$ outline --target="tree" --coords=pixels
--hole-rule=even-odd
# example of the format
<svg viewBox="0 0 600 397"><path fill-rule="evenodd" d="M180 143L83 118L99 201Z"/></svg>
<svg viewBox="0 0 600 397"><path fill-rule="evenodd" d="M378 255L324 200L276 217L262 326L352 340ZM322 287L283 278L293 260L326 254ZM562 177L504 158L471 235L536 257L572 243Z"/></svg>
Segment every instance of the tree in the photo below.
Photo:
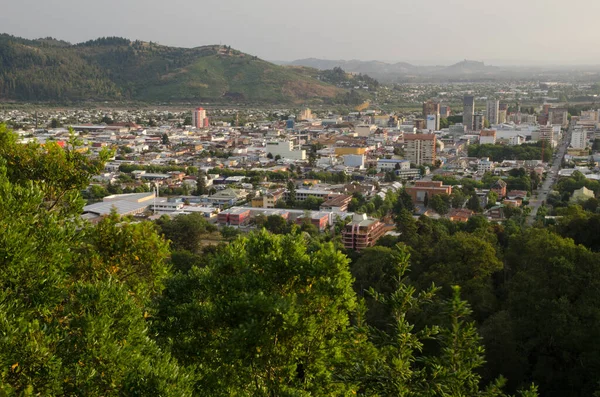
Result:
<svg viewBox="0 0 600 397"><path fill-rule="evenodd" d="M600 337L600 298L596 292L599 287L600 259L599 254L591 252L581 245L577 245L570 239L563 238L545 229L528 229L521 235L512 237L505 257L511 264L507 293L506 306L512 321L508 324L501 324L502 328L508 326L515 339L514 343L522 349L519 353L525 360L526 366L522 372L522 379L516 379L517 383L527 380L533 380L540 385L540 394L553 397L566 395L579 396L593 395L598 389L598 372L600 368L600 348L596 342ZM503 363L497 360L505 353L501 351L492 350L489 357L504 374L510 361ZM491 336L500 330L490 330Z"/></svg>
<svg viewBox="0 0 600 397"><path fill-rule="evenodd" d="M370 292L374 299L383 305L387 305L392 318L389 331L376 331L359 321L356 334L352 336L355 341L366 340L357 346L353 354L356 364L349 367L343 378L346 382L354 382L363 395L378 395L382 396L403 395L426 396L506 396L501 390L505 383L503 378L496 379L486 389L480 390L481 376L478 372L484 363L484 351L474 323L469 318L471 311L467 303L460 299L460 287L453 287L451 297L441 303L439 323L418 329L408 319L417 312L425 310L436 301L437 288L433 286L418 293L405 275L409 267L409 254L405 248L397 246L395 266L397 270L397 289L390 293L379 293L372 288ZM537 396L536 388L532 385L528 390L521 392L522 396L532 397Z"/></svg>
<svg viewBox="0 0 600 397"><path fill-rule="evenodd" d="M279 154L275 156L274 159L276 161L280 160L281 158L281 157Z"/></svg>
<svg viewBox="0 0 600 397"><path fill-rule="evenodd" d="M220 229L221 234L225 239L230 241L237 237L237 236L241 234L240 230L237 228L229 226L225 226Z"/></svg>
<svg viewBox="0 0 600 397"><path fill-rule="evenodd" d="M355 279L354 286L357 296L365 298L367 306L366 317L366 323L380 329L387 329L391 323L389 307L374 300L372 296L369 292L372 288L375 292L382 294L389 294L393 292L397 289L397 284L396 280L397 272L397 249L394 247L371 247L364 250L360 253L360 258L351 266L351 272Z"/></svg>
<svg viewBox="0 0 600 397"><path fill-rule="evenodd" d="M59 128L61 125L59 121L55 118L52 118L51 122L50 127L54 129Z"/></svg>
<svg viewBox="0 0 600 397"><path fill-rule="evenodd" d="M277 234L288 234L291 230L290 226L286 220L286 219L279 215L268 215L263 225L265 229L272 233Z"/></svg>
<svg viewBox="0 0 600 397"><path fill-rule="evenodd" d="M439 195L434 195L430 201L430 207L440 215L444 215L448 213L449 209L450 196L446 194L437 194Z"/></svg>
<svg viewBox="0 0 600 397"><path fill-rule="evenodd" d="M174 218L163 216L157 222L161 232L164 234L165 238L169 240L174 248L178 250L186 250L195 253L200 252L202 241L207 235L216 231L216 227L208 222L201 213L194 213L187 215L179 215Z"/></svg>
<svg viewBox="0 0 600 397"><path fill-rule="evenodd" d="M163 133L161 137L162 144L168 146L170 143L168 134L164 133Z"/></svg>
<svg viewBox="0 0 600 397"><path fill-rule="evenodd" d="M113 275L112 263L122 263L122 258L114 258L102 269L98 268L98 277L89 277L98 257L108 253L95 251L96 247L86 237L89 230L83 230L72 215L47 206L43 182L53 183L54 176L38 165L42 160L34 156L47 156L40 150L27 159L29 163L40 182L19 180L15 171L8 173L7 160L0 158L0 252L4 253L0 258L0 365L0 395L115 395L126 390L131 393L145 395L191 395L189 373L177 364L148 337L146 320L140 301L134 292L140 290L132 284ZM143 240L131 244L135 237L127 233L127 240L118 242L132 249L121 253L126 256L149 247Z"/></svg>
<svg viewBox="0 0 600 397"><path fill-rule="evenodd" d="M287 184L288 195L288 199L287 201L288 205L292 206L292 208L295 204L296 200L296 186L293 180L289 180Z"/></svg>
<svg viewBox="0 0 600 397"><path fill-rule="evenodd" d="M424 198L423 203L425 207L428 207L429 205L429 196L427 192L426 192L424 196Z"/></svg>
<svg viewBox="0 0 600 397"><path fill-rule="evenodd" d="M467 208L475 212L481 212L482 210L480 201L477 195L473 194L469 199L466 204Z"/></svg>
<svg viewBox="0 0 600 397"><path fill-rule="evenodd" d="M431 260L432 264L420 278L420 285L424 287L433 283L442 287L442 291L446 297L451 297L451 287L455 285L461 286L462 294L475 310L477 319L486 318L495 308L496 300L492 283L492 276L503 269L503 264L498 260L494 246L481 238L471 234L461 232L445 237L436 245Z"/></svg>
<svg viewBox="0 0 600 397"><path fill-rule="evenodd" d="M16 135L0 123L0 158L6 160L6 175L13 184L28 185L32 183L44 193L44 206L53 211L57 211L65 214L80 215L84 203L79 192L87 187L92 176L99 174L104 168L105 162L112 156L112 152L108 150L102 150L96 159L92 159L77 149L83 144L75 135L73 130L70 130L71 136L64 148L53 142L47 142L43 147L34 141L24 144L18 143Z"/></svg>
<svg viewBox="0 0 600 397"><path fill-rule="evenodd" d="M273 159L273 154L269 152L266 157L270 159Z"/></svg>
<svg viewBox="0 0 600 397"><path fill-rule="evenodd" d="M202 171L200 171L197 176L197 181L195 195L199 196L204 195L208 193L207 184L207 180L208 176Z"/></svg>
<svg viewBox="0 0 600 397"><path fill-rule="evenodd" d="M488 201L488 203L487 207L490 208L496 205L496 204L498 200L498 194L495 192L490 190L487 197Z"/></svg>
<svg viewBox="0 0 600 397"><path fill-rule="evenodd" d="M193 268L187 275L177 275L169 284L168 291L159 303L155 326L163 344L168 345L178 359L193 365L200 364L197 388L210 395L250 394L275 396L289 394L338 395L348 388L343 382L336 382L329 368L335 365L337 352L342 347L349 320L349 314L356 306L346 259L330 244L321 245L309 255L305 240L299 235L279 236L260 231L237 239L216 255L215 260L204 269Z"/></svg>
<svg viewBox="0 0 600 397"><path fill-rule="evenodd" d="M462 208L465 203L467 199L466 197L461 190L455 189L453 189L451 196L451 203L453 208Z"/></svg>
<svg viewBox="0 0 600 397"><path fill-rule="evenodd" d="M81 250L80 255L77 259L80 264L76 269L76 273L79 279L91 281L103 280L108 277L116 282L123 283L127 288L141 299L149 298L162 290L164 280L171 271L167 261L170 254L168 245L158 234L154 224L149 222L142 222L130 223L122 221L114 211L110 216L104 218L95 226L88 225L85 230L84 244L86 248Z"/></svg>

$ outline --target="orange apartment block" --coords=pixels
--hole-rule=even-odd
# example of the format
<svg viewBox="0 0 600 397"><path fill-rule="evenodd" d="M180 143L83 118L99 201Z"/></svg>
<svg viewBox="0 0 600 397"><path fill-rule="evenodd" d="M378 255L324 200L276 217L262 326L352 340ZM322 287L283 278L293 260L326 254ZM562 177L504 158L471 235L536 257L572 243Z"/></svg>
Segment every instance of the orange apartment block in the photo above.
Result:
<svg viewBox="0 0 600 397"><path fill-rule="evenodd" d="M342 233L342 238L345 248L359 251L366 248L374 246L377 240L385 234L385 225L377 219L369 218L364 214L355 214L351 223L347 224Z"/></svg>
<svg viewBox="0 0 600 397"><path fill-rule="evenodd" d="M414 186L408 187L406 188L406 192L410 195L414 203L423 203L426 195L429 199L435 195L444 193L450 195L452 194L452 186L448 185L443 185L441 181L416 181Z"/></svg>

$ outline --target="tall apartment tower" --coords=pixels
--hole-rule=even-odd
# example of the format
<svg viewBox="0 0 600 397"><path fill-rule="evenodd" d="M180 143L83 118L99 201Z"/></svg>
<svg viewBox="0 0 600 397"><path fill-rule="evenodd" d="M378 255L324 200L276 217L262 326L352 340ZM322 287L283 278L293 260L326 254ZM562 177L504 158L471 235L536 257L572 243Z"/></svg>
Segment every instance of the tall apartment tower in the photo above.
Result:
<svg viewBox="0 0 600 397"><path fill-rule="evenodd" d="M463 125L466 125L467 130L472 131L474 127L474 115L475 105L473 96L464 96L463 103Z"/></svg>
<svg viewBox="0 0 600 397"><path fill-rule="evenodd" d="M412 163L419 165L428 164L434 164L436 160L437 149L435 144L437 143L435 134L405 134L404 137L406 158Z"/></svg>
<svg viewBox="0 0 600 397"><path fill-rule="evenodd" d="M436 102L431 101L427 101L423 103L423 119L426 120L426 125L427 129L433 129L438 131L440 128L440 104ZM434 126L433 128L429 127Z"/></svg>
<svg viewBox="0 0 600 397"><path fill-rule="evenodd" d="M203 128L207 126L208 126L208 119L206 115L206 110L204 110L204 109L200 107L195 109L192 112L192 125L197 128Z"/></svg>
<svg viewBox="0 0 600 397"><path fill-rule="evenodd" d="M499 123L499 100L489 100L487 101L486 110L486 118L489 122L491 125L495 125Z"/></svg>

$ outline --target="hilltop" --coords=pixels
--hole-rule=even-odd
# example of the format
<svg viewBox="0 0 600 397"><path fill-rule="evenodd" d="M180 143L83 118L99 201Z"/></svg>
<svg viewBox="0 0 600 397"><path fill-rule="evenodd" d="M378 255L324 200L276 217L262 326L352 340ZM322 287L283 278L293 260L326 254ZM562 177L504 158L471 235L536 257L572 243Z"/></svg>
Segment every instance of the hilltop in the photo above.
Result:
<svg viewBox="0 0 600 397"><path fill-rule="evenodd" d="M312 58L294 60L288 64L293 65L315 68L320 70L329 69L336 67L340 67L349 72L366 74L380 81L389 83L410 80L451 80L474 79L497 78L513 75L518 71L486 65L482 62L465 60L449 66L423 66L413 65L406 62L388 63L380 61L338 60L327 60Z"/></svg>
<svg viewBox="0 0 600 397"><path fill-rule="evenodd" d="M191 48L169 47L150 42L136 41L116 37L102 38L78 44L72 44L52 38L29 40L2 34L0 38L0 100L42 101L124 100L177 102L184 101L236 101L270 103L280 103L313 100L331 100L344 93L343 89L316 79L316 70L300 67L275 65L227 46L213 45Z"/></svg>

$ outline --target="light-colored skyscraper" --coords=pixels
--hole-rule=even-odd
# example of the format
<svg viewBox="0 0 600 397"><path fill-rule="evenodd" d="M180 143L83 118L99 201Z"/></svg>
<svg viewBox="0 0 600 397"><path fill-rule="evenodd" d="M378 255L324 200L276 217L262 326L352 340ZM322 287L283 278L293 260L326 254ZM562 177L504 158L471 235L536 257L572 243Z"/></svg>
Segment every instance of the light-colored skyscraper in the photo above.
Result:
<svg viewBox="0 0 600 397"><path fill-rule="evenodd" d="M489 122L489 123L493 125L498 124L499 120L499 100L489 100L487 101L486 112L486 117Z"/></svg>
<svg viewBox="0 0 600 397"><path fill-rule="evenodd" d="M587 146L587 132L584 130L576 130L572 132L571 142L571 146L576 149L585 149Z"/></svg>
<svg viewBox="0 0 600 397"><path fill-rule="evenodd" d="M202 108L201 107L194 109L192 112L192 125L197 128L203 128L207 126L208 126L208 119L206 115L206 111Z"/></svg>
<svg viewBox="0 0 600 397"><path fill-rule="evenodd" d="M474 128L474 113L475 105L473 96L465 96L463 100L463 125L471 132Z"/></svg>

